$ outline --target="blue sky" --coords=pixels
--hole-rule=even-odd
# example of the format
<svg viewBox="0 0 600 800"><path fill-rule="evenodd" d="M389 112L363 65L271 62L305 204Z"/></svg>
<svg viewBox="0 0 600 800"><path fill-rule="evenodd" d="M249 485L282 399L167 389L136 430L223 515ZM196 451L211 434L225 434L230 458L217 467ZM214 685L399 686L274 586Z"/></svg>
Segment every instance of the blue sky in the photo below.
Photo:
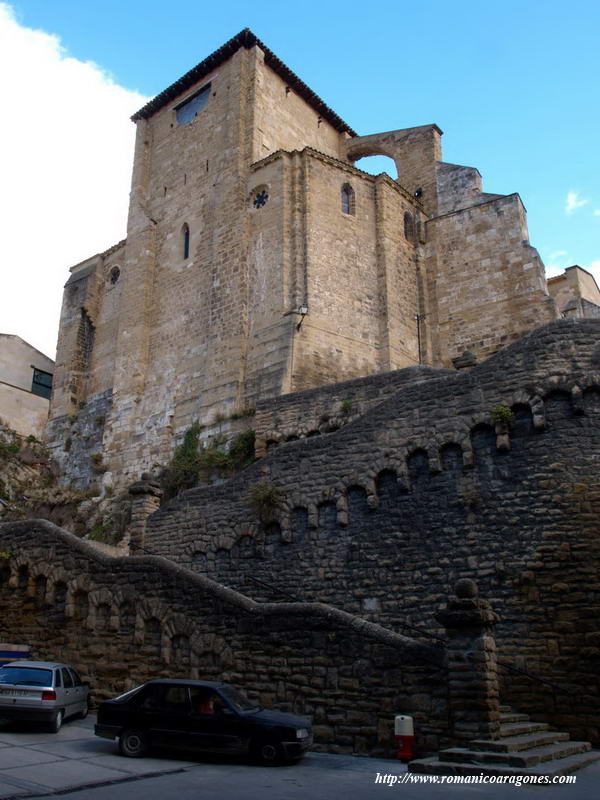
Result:
<svg viewBox="0 0 600 800"><path fill-rule="evenodd" d="M600 126L600 71L598 53L600 5L596 0L505 1L500 4L473 2L378 2L369 7L337 2L224 2L211 4L188 0L119 0L11 0L0 5L13 10L18 26L55 35L61 58L83 65L93 61L107 84L129 102L131 114L137 100L154 95L247 25L352 127L361 135L434 122L443 129L444 161L476 166L483 175L485 190L500 193L520 192L528 211L531 243L538 248L551 274L573 262L592 269L600 282L600 163L597 150ZM68 265L110 245L118 214L125 223L122 198L116 198L108 221L99 204L91 207L80 227L90 237L89 251L77 250L70 242L57 281L60 290ZM90 185L78 202L85 205L86 197L111 190ZM113 180L114 191L123 194L124 185ZM14 119L16 129L28 120ZM122 134L130 151L129 133ZM95 116L86 125L96 126Z"/></svg>

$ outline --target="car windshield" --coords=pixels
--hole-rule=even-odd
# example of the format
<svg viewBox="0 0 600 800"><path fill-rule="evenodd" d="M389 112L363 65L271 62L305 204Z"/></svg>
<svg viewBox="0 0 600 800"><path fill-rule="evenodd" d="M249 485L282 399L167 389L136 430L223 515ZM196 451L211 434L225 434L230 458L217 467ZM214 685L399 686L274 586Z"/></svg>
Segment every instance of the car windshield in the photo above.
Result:
<svg viewBox="0 0 600 800"><path fill-rule="evenodd" d="M27 667L17 667L5 666L0 669L0 684L23 685L50 687L52 686L52 670Z"/></svg>
<svg viewBox="0 0 600 800"><path fill-rule="evenodd" d="M233 687L229 686L224 687L219 687L219 690L222 694L234 707L238 711L255 711L259 709L258 705L250 701L239 691Z"/></svg>

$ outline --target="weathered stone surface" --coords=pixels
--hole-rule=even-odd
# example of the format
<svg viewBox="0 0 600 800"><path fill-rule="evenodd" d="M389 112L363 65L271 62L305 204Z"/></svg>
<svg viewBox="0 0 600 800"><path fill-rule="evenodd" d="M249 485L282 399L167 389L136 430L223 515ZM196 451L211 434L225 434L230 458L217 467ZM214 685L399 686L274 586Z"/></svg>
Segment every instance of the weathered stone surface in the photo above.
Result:
<svg viewBox="0 0 600 800"><path fill-rule="evenodd" d="M585 637L599 631L594 597L600 583L597 530L600 507L597 455L600 450L599 376L590 363L600 335L600 323L592 320L566 320L550 324L473 369L406 386L336 432L282 444L225 486L190 490L149 518L145 546L260 599L280 599L282 592L322 600L410 634L414 627L437 636L443 634L434 616L447 599L447 589L462 577L475 579L501 620L495 625L502 696L518 708L548 722L564 711L569 720L560 723L580 739L596 739L588 716L599 710L600 689L591 654L584 658L581 653L598 646ZM251 486L266 474L286 498L273 523L261 525L246 500ZM510 451L499 453L490 410L503 403L514 408ZM286 398L283 407L303 408L313 394L326 407L319 389ZM561 686L562 692L504 668L505 662ZM581 387L583 415L574 411L571 388ZM543 416L544 425L535 429L533 409ZM339 505L348 510L344 526L339 526ZM277 403L270 400L269 413L276 414ZM249 576L259 579L271 589L248 580Z"/></svg>
<svg viewBox="0 0 600 800"><path fill-rule="evenodd" d="M106 418L96 433L118 489L125 488L140 471L167 461L193 420L206 426L202 436L233 431L232 419L267 398L420 364L463 367L488 356L559 315L537 251L529 244L525 212L520 196L485 193L477 169L442 162L441 129L431 124L359 137L249 32L245 30L159 97L144 114L138 116L127 239L73 267L64 293L48 440L68 479L86 487L96 479L87 459L95 452L85 440L91 418ZM271 427L261 445L328 432L348 421L350 397L341 397L334 407L287 428ZM580 269L557 292L563 312L576 317L600 315L600 296L591 276ZM395 160L399 178L367 174L353 165L357 157L384 154ZM207 104L183 124L177 109L201 91ZM72 460L63 453L72 428L80 442Z"/></svg>
<svg viewBox="0 0 600 800"><path fill-rule="evenodd" d="M3 641L28 642L35 658L67 661L74 664L91 684L96 700L111 696L151 678L171 675L233 682L263 704L315 717L317 747L328 750L393 755L393 717L395 713L413 713L418 727L418 745L424 753L434 749L447 724L442 650L319 603L256 604L252 599L159 557L137 556L114 558L102 555L89 544L44 521L0 524L0 636Z"/></svg>

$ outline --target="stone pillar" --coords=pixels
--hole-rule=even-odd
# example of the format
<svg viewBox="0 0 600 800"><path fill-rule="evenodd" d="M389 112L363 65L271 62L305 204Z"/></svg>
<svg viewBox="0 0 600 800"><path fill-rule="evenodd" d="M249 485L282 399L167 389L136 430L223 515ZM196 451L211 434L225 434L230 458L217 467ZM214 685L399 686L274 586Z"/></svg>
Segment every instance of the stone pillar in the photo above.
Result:
<svg viewBox="0 0 600 800"><path fill-rule="evenodd" d="M456 597L449 600L447 607L438 614L437 619L446 627L447 641L447 658L450 723L450 735L455 745L464 745L470 740L478 738L491 739L498 738L500 725L499 698L495 639L492 633L492 627L498 620L489 603L479 598L477 585L470 579L460 579L455 586Z"/></svg>
<svg viewBox="0 0 600 800"><path fill-rule="evenodd" d="M143 547L147 520L150 515L159 508L163 492L158 482L154 481L148 473L143 473L140 481L132 485L129 489L129 493L132 497L131 521L128 530L130 551L133 555L141 553L136 552L137 547Z"/></svg>

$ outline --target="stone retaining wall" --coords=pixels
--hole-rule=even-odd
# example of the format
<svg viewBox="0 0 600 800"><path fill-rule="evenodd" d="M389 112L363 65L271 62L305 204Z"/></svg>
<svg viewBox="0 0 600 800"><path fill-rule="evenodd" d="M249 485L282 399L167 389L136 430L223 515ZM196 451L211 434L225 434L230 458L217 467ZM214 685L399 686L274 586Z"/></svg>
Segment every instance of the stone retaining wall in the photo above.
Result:
<svg viewBox="0 0 600 800"><path fill-rule="evenodd" d="M501 618L496 630L501 659L555 683L577 688L576 698L514 674L505 680L502 700L568 729L579 738L600 741L597 721L599 688L598 553L600 418L600 322L593 320L562 320L541 328L469 372L444 373L421 384L409 384L338 431L317 437L285 443L226 485L188 491L154 514L148 521L145 546L262 601L284 591L306 600L327 602L401 631L411 626L439 635L435 614L457 578L474 578ZM282 501L260 518L249 497L259 482L276 488ZM515 425L509 428L492 413L498 405L512 407ZM253 583L256 578L274 589Z"/></svg>
<svg viewBox="0 0 600 800"><path fill-rule="evenodd" d="M310 716L314 723L317 748L331 752L390 756L394 753L393 718L396 713L411 713L416 719L419 752L433 752L448 726L445 671L442 666L443 651L321 604L286 603L260 605L236 592L158 557L113 558L99 553L91 546L45 520L0 524L0 639L28 643L35 659L71 662L91 684L96 700L112 696L151 678L174 676L227 681L245 690L263 705Z"/></svg>

